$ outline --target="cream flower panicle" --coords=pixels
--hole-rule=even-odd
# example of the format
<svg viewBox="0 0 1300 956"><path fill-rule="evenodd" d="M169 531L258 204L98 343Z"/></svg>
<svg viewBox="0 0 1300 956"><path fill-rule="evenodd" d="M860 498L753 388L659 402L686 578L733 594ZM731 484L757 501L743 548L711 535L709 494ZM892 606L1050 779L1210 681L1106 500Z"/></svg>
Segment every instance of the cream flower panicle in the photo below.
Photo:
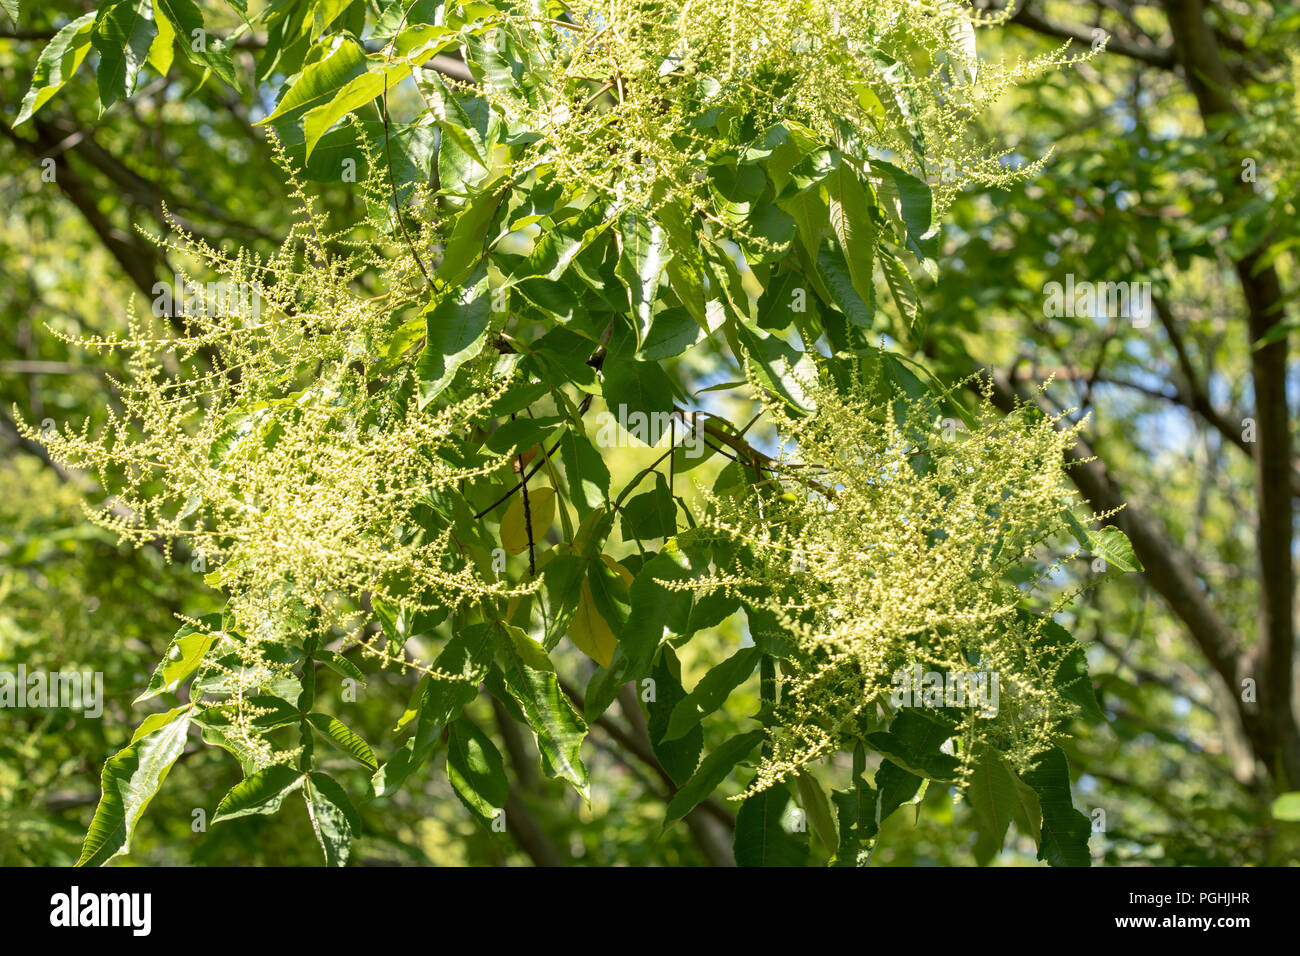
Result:
<svg viewBox="0 0 1300 956"><path fill-rule="evenodd" d="M983 141L971 122L1014 85L1092 55L1067 55L1065 47L1027 59L998 63L977 61L976 29L1003 21L1010 12L986 13L958 0L734 0L721 5L690 0L649 3L604 0L569 8L564 24L525 11L506 15L484 49L508 40L515 52L545 50L523 78L487 73L478 92L515 125L538 133L520 165L542 162L559 167L563 179L614 197L630 209L671 205L721 224L730 198L699 189L704 173L727 148L771 149L763 135L778 125L839 149L861 161L872 155L904 157L935 182L936 208L941 212L964 181L998 185L1033 173L1038 162L1013 171L1002 162L1009 149Z"/></svg>
<svg viewBox="0 0 1300 956"><path fill-rule="evenodd" d="M345 644L360 641L377 605L408 616L437 615L529 590L495 578L465 554L435 500L509 464L499 455L465 462L462 448L509 385L487 355L473 368L464 396L438 407L421 407L408 331L431 295L406 244L386 244L374 233L328 235L285 159L284 168L302 211L281 249L267 261L222 255L180 229L164 244L174 253L222 276L219 292L188 274L158 291L153 315L133 317L127 337L79 341L89 350L120 350L128 355L130 379L113 383L119 403L96 435L87 424L49 436L27 429L61 463L94 471L114 496L91 518L133 544L159 541L170 557L178 541L184 558L230 598L198 684L232 704L229 735L254 767L293 758L290 752L275 753L257 734L255 696L291 675L308 640L343 635ZM377 208L384 208L382 163L370 162L375 176L363 186ZM378 277L379 294L368 298L358 291L366 272Z"/></svg>
<svg viewBox="0 0 1300 956"><path fill-rule="evenodd" d="M974 704L942 713L958 743L957 783L964 783L975 755L985 746L1003 753L1014 767L1023 771L1062 734L1063 722L1077 711L1057 674L1078 645L1053 639L1051 615L1075 595L1054 593L1050 580L1079 549L1055 550L1075 504L1062 459L1080 429L1025 405L1004 417L983 397L961 429L943 415L941 398L907 398L878 381L859 380L845 392L824 380L801 382L818 407L814 415L799 418L770 394L765 404L784 442L773 473L784 478L737 483L711 493L700 533L730 546L736 565L687 582L663 582L667 587L737 593L773 622L772 633L754 635L790 645L780 664L783 680L767 754L748 793L760 791L817 759L852 746L879 714L889 714L896 675L918 664L925 673L996 675L1001 692L995 714ZM1031 599L1046 613L1029 613Z"/></svg>

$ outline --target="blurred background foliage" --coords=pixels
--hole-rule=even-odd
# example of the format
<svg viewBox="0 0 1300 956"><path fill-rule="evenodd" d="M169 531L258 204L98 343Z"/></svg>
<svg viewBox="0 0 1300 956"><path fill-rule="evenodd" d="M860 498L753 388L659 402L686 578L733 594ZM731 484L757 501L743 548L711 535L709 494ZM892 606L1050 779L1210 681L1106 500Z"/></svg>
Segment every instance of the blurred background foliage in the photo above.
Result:
<svg viewBox="0 0 1300 956"><path fill-rule="evenodd" d="M1264 633L1258 536L1263 521L1295 541L1293 512L1260 495L1258 445L1244 434L1256 400L1250 284L1271 273L1282 297L1271 317L1293 408L1298 384L1285 352L1296 287L1300 9L1282 3L1029 2L1003 27L979 33L983 58L1109 35L1106 54L1007 96L989 122L1023 160L1054 152L1043 174L1008 190L965 195L949 210L940 277L921 289L931 316L931 368L951 379L983 366L1001 371L1012 387L1054 376L1047 400L1092 416L1086 436L1114 486L1194 586L1202 603L1179 604L1166 582L1131 574L1090 591L1069 630L1083 642L1108 723L1067 742L1079 809L1093 818L1095 862L1212 865L1295 863L1300 824L1275 819L1269 807L1281 792L1300 788L1255 749L1238 700ZM99 115L93 74L83 70L31 122L12 128L38 52L55 30L90 7L62 0L21 6L20 26L0 26L0 434L0 666L103 672L105 701L102 720L58 710L0 710L0 865L73 863L96 801L101 762L125 744L142 713L131 705L177 626L173 614L204 615L220 605L182 552L168 565L157 549L126 550L83 520L82 502L101 498L93 477L62 472L14 431L13 408L30 422L91 422L112 396L118 356L89 355L54 336L123 330L129 307L176 266L135 230L160 231L163 205L213 245L270 251L286 230L291 206L256 121L265 115L276 78L239 95L178 60L165 80L146 69L136 94ZM416 785L366 807L356 864L727 864L734 807L719 802L662 833L665 781L637 751L645 730L636 705L613 709L598 722L583 752L592 770L592 804L538 773L532 745L482 697L470 711L509 757L514 788L511 837L482 831L452 794L436 757ZM237 762L192 743L140 826L127 864L318 864L305 812L243 818L206 830L201 817L241 776ZM872 863L886 865L972 864L973 847L953 841L952 820L971 811L935 787L916 806L889 819ZM1151 281L1157 313L1147 321L1044 316L1043 284L1072 273L1081 281ZM414 678L382 673L348 701L336 676L320 691L365 739L381 739L401 712ZM1192 26L1209 32L1225 72L1233 110L1214 114L1214 95L1189 82L1185 37ZM744 639L744 616L735 615L692 643L682 663L685 686ZM307 171L317 200L342 225L360 215L358 192L320 169ZM702 343L689 360L695 389L738 377L725 350ZM758 704L757 680L708 726L707 751L739 730ZM1203 605L1232 637L1240 670L1227 671L1203 638ZM575 653L559 661L570 686L585 687L591 662ZM1019 834L995 863L1032 864L1033 841ZM609 460L618 487L647 462L632 453ZM215 30L239 23L231 10L211 3L203 11ZM1295 419L1287 413L1288 505L1300 484L1290 453ZM234 61L251 73L258 37L237 43ZM1247 200L1227 187L1252 169ZM42 180L42 159L55 159L56 182ZM717 469L710 463L691 475L709 484ZM356 774L340 756L337 774Z"/></svg>

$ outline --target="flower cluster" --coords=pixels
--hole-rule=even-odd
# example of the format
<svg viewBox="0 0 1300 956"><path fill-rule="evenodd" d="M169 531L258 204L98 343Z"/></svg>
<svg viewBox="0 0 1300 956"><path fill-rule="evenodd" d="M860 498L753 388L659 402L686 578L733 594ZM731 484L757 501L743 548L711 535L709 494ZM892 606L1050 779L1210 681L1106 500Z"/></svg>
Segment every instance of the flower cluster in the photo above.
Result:
<svg viewBox="0 0 1300 956"><path fill-rule="evenodd" d="M407 245L391 247L350 234L330 235L289 173L303 213L279 251L267 260L225 256L178 229L168 248L223 277L222 289L251 288L255 293L202 302L202 291L174 297L162 288L152 314L134 317L126 337L78 340L85 349L126 351L131 376L113 384L118 403L94 434L89 423L41 438L56 461L95 472L114 496L91 518L134 544L159 543L171 558L173 551L229 596L223 627L204 665L206 687L233 702L232 735L255 766L281 759L256 737L256 709L246 701L291 673L309 639L359 641L376 605L410 617L423 613L445 614L488 597L517 593L466 557L437 499L502 466L501 456L475 455L473 435L507 385L486 360L470 370L471 382L456 398L433 407L421 407L414 361L424 325L420 313L429 296ZM384 209L383 183L371 182L375 206ZM209 290L186 273L179 289Z"/></svg>
<svg viewBox="0 0 1300 956"><path fill-rule="evenodd" d="M1006 16L980 12L957 0L734 0L720 5L688 0L647 3L603 0L569 8L564 22L524 14L508 15L501 28L519 50L547 50L522 82L487 83L483 93L512 123L540 135L525 161L558 165L563 182L584 185L636 209L666 203L707 216L728 199L699 188L704 173L725 149L763 149L765 135L777 125L840 149L859 161L886 152L922 165L922 174L939 173L938 208L962 180L1002 184L1014 176L1000 161L1005 150L978 140L970 122L1015 84L1077 60L1061 50L1009 63L977 63L975 31Z"/></svg>
<svg viewBox="0 0 1300 956"><path fill-rule="evenodd" d="M947 675L996 674L1002 691L996 713L968 701L954 730L961 783L975 754L986 744L1005 754L1017 769L1028 769L1076 710L1055 678L1064 656L1076 648L1047 640L1042 628L1049 617L1026 613L1026 604L1078 549L1052 552L1074 501L1062 463L1077 431L1027 405L1004 417L983 397L965 428L942 416L938 399L905 397L880 383L859 380L846 393L825 382L804 383L818 407L815 416L794 417L777 400L767 403L784 441L772 474L788 476L715 491L704 527L736 551L735 566L678 586L726 590L773 615L775 637L793 645L793 653L781 663L784 678L769 750L750 792L761 790L815 759L848 748L881 713L889 713L896 674L914 669ZM1038 601L1053 611L1067 599L1038 594Z"/></svg>

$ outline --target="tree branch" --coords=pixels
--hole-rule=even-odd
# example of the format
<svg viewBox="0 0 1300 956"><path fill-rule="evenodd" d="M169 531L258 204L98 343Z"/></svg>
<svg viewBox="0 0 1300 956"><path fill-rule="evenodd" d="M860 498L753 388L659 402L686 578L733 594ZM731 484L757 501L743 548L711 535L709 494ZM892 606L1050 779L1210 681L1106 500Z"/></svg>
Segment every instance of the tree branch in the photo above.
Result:
<svg viewBox="0 0 1300 956"><path fill-rule="evenodd" d="M1038 33L1059 39L1071 40L1090 47L1093 42L1092 28L1051 22L1030 10L1032 0L1027 1L1008 21ZM1164 69L1172 69L1176 61L1172 49L1143 46L1126 39L1110 35L1106 47L1106 52L1119 54L1131 59Z"/></svg>
<svg viewBox="0 0 1300 956"><path fill-rule="evenodd" d="M1236 702L1239 715L1254 745L1261 743L1250 731L1250 715L1241 699L1239 684L1241 673L1241 644L1237 636L1210 603L1200 583L1192 572L1193 560L1177 544L1166 537L1161 528L1142 511L1128 503L1106 468L1084 441L1080 440L1066 451L1067 472L1088 503L1098 512L1117 511L1104 522L1117 527L1127 535L1145 569L1144 576L1174 614L1184 625L1195 643ZM992 382L992 402L1005 413L1012 411L1019 402L1033 401L1031 394L1001 373L986 369L985 374Z"/></svg>
<svg viewBox="0 0 1300 956"><path fill-rule="evenodd" d="M1270 240L1265 236L1253 249L1234 263L1246 305L1256 422L1257 551L1260 581L1259 636L1244 676L1258 676L1259 707L1248 714L1260 757L1291 786L1300 780L1300 731L1293 712L1294 626L1293 510L1291 492L1291 435L1287 398L1288 344L1285 336L1263 347L1255 346L1283 316L1284 302L1279 278L1274 265L1261 265ZM1197 102L1203 122L1209 131L1240 115L1233 93L1232 79L1207 18L1205 0L1163 0L1174 38L1174 51ZM1231 209L1253 199L1253 187L1226 171L1219 179L1224 201ZM1230 146L1234 135L1230 131L1226 141Z"/></svg>

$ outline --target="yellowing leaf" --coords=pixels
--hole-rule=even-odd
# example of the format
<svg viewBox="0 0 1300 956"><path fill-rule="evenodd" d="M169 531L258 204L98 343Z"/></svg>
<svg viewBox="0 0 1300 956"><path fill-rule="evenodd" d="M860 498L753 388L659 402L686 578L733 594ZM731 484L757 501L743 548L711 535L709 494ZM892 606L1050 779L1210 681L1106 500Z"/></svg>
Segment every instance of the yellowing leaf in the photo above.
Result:
<svg viewBox="0 0 1300 956"><path fill-rule="evenodd" d="M608 668L611 664L617 639L606 621L596 609L589 582L584 579L581 586L581 595L578 607L569 625L568 636L577 647L603 667Z"/></svg>
<svg viewBox="0 0 1300 956"><path fill-rule="evenodd" d="M161 76L166 76L170 69L174 56L175 31L167 17L159 13L157 0L154 0L153 7L154 13L153 20L157 29L157 33L152 42L148 54L148 64Z"/></svg>
<svg viewBox="0 0 1300 956"><path fill-rule="evenodd" d="M529 539L524 518L524 495L517 494L503 516L500 527L501 544L508 554L519 554L527 549ZM549 487L529 491L528 501L532 530L532 541L537 545L551 526L555 513L555 491Z"/></svg>

